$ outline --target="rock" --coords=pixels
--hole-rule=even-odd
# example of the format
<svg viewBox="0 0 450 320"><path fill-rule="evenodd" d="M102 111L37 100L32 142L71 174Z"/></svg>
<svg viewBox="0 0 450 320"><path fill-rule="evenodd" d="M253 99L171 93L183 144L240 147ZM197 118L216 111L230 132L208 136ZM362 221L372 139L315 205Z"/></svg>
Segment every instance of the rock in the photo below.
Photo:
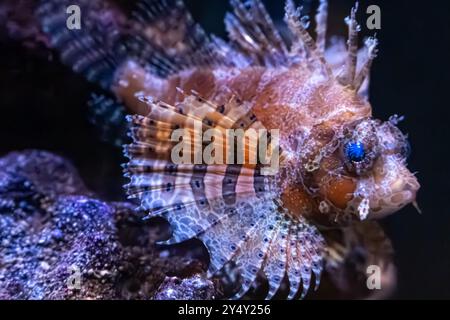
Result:
<svg viewBox="0 0 450 320"><path fill-rule="evenodd" d="M37 2L36 0L3 0L0 4L0 19L4 22L0 28L0 37L4 35L9 37L18 41L22 41L25 46L34 49L42 47L49 48L50 44L48 39L42 32L38 21L34 12Z"/></svg>
<svg viewBox="0 0 450 320"><path fill-rule="evenodd" d="M159 288L154 298L156 300L207 300L214 299L215 291L215 287L211 281L197 274L192 277L184 279L180 279L176 277L166 277L164 281Z"/></svg>
<svg viewBox="0 0 450 320"><path fill-rule="evenodd" d="M27 150L20 152L12 152L0 159L0 173L2 176L0 179L0 193L2 197L7 196L5 187L13 188L11 191L26 193L37 193L52 197L60 195L87 195L92 194L86 187L72 164L63 158L48 152L36 150ZM20 181L24 185L19 185Z"/></svg>
<svg viewBox="0 0 450 320"><path fill-rule="evenodd" d="M172 249L158 248L154 242L167 236L167 224L152 220L144 221L134 210L134 205L127 203L110 203L99 200L84 185L73 166L63 158L43 151L12 152L0 159L0 299L152 299L167 275L177 273L179 277L199 272L195 258L188 258L175 254ZM183 283L176 295L187 297L213 297L213 287L202 285L201 280L194 277Z"/></svg>

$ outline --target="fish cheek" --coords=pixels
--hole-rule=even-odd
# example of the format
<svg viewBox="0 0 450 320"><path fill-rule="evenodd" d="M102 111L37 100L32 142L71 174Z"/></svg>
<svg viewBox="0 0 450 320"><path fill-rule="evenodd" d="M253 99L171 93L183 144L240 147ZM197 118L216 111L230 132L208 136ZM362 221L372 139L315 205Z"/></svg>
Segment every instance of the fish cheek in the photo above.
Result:
<svg viewBox="0 0 450 320"><path fill-rule="evenodd" d="M322 160L320 168L316 174L315 181L319 188L319 192L322 198L329 201L334 206L339 209L343 210L347 208L348 202L352 200L357 186L356 178L348 176L342 170L343 164L338 151L336 153L323 159Z"/></svg>
<svg viewBox="0 0 450 320"><path fill-rule="evenodd" d="M329 179L325 184L320 185L320 191L323 197L329 201L337 208L344 210L347 206L349 202L353 199L356 188L356 183L355 179L342 176L337 177Z"/></svg>
<svg viewBox="0 0 450 320"><path fill-rule="evenodd" d="M307 217L312 215L317 210L314 200L305 191L302 187L298 186L288 186L283 192L281 198L283 202L283 206L287 209L292 218L297 219L301 216Z"/></svg>

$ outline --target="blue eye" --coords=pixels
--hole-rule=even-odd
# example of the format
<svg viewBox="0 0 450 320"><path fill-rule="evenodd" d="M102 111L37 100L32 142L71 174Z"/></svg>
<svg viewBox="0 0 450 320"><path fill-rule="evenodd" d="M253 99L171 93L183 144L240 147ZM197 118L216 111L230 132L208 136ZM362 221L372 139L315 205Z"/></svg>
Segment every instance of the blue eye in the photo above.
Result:
<svg viewBox="0 0 450 320"><path fill-rule="evenodd" d="M345 154L348 159L353 162L360 162L364 159L365 155L365 151L364 146L361 142L350 142L346 144L345 149Z"/></svg>

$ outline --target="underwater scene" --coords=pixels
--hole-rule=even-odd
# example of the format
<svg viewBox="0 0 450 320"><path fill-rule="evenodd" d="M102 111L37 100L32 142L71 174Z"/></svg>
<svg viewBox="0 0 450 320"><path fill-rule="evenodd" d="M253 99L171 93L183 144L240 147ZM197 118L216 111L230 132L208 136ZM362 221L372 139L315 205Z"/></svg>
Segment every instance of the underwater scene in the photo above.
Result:
<svg viewBox="0 0 450 320"><path fill-rule="evenodd" d="M421 1L285 0L219 0L0 0L0 300L325 300L450 299L450 218L448 206L449 157L448 101L450 32L449 3L425 5ZM244 309L243 314L270 314L269 303ZM209 316L208 309L194 309L187 304L177 314Z"/></svg>

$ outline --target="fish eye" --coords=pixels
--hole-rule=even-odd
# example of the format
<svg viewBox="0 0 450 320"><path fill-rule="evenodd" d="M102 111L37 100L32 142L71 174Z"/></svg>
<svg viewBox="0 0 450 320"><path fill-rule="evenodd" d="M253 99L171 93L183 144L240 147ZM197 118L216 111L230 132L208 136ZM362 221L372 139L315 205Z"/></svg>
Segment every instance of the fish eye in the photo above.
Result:
<svg viewBox="0 0 450 320"><path fill-rule="evenodd" d="M365 149L363 143L362 143L358 141L350 141L345 145L344 150L346 158L352 162L356 163L360 162L364 159L366 154Z"/></svg>

